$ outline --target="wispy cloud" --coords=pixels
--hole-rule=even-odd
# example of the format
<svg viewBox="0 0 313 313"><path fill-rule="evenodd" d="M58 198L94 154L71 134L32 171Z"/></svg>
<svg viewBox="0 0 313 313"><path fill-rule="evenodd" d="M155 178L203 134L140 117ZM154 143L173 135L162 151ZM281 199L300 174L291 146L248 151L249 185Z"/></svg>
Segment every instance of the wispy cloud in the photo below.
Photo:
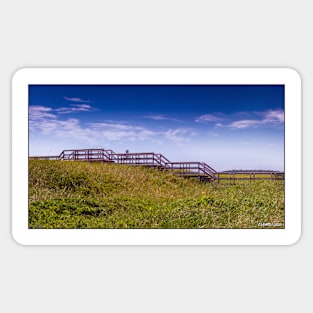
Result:
<svg viewBox="0 0 313 313"><path fill-rule="evenodd" d="M57 109L55 109L55 113L56 112L60 114L67 114L81 112L90 112L94 110L89 104L71 104L70 107L61 107Z"/></svg>
<svg viewBox="0 0 313 313"><path fill-rule="evenodd" d="M262 118L256 119L257 118L252 119L248 119L233 121L232 123L228 124L217 123L214 125L218 128L220 128L225 127L233 129L242 129L260 127L268 127L280 125L284 123L284 111L282 110L266 110L268 111L260 112L254 112L253 117L259 116Z"/></svg>
<svg viewBox="0 0 313 313"><path fill-rule="evenodd" d="M191 137L196 135L195 131L193 129L187 128L178 128L174 129L170 129L165 132L165 135L166 139L170 140L176 143L188 143L191 139Z"/></svg>
<svg viewBox="0 0 313 313"><path fill-rule="evenodd" d="M268 110L270 111L266 111L264 115L264 123L272 123L276 124L279 123L283 123L284 121L284 111L282 110Z"/></svg>
<svg viewBox="0 0 313 313"><path fill-rule="evenodd" d="M145 128L117 122L90 123L83 125L82 124L79 119L72 118L64 119L60 119L60 116L50 113L53 109L46 107L30 106L29 121L29 126L30 132L63 139L67 139L80 140L88 143L93 142L98 142L120 140L125 139L133 141L137 141L152 140L159 133L149 129Z"/></svg>
<svg viewBox="0 0 313 313"><path fill-rule="evenodd" d="M108 122L102 123L89 123L88 126L91 130L97 133L97 135L110 141L126 139L133 141L138 141L136 140L143 141L148 140L155 136L159 134L159 133L148 129L144 127L140 127L127 124L114 123Z"/></svg>
<svg viewBox="0 0 313 313"><path fill-rule="evenodd" d="M162 130L157 130L124 122L111 121L97 122L91 122L83 125L79 119L73 118L64 119L59 115L52 114L53 110L51 108L43 107L36 107L30 106L30 120L29 127L32 134L39 134L51 137L63 139L73 139L73 141L82 141L87 143L94 142L101 143L107 141L119 141L117 140L137 141L164 142L169 141L175 143L188 143L192 137L196 135L195 131L190 128L181 128Z"/></svg>
<svg viewBox="0 0 313 313"><path fill-rule="evenodd" d="M89 100L85 100L81 98L77 97L64 97L65 100L72 102L88 103L92 102Z"/></svg>
<svg viewBox="0 0 313 313"><path fill-rule="evenodd" d="M239 129L254 127L258 126L264 123L262 121L254 120L239 120L241 121L236 121L228 125L227 126L227 127Z"/></svg>
<svg viewBox="0 0 313 313"><path fill-rule="evenodd" d="M173 121L177 122L181 121L181 120L174 118L164 115L158 114L153 114L149 115L143 116L143 118L151 119L157 121Z"/></svg>
<svg viewBox="0 0 313 313"><path fill-rule="evenodd" d="M54 122L57 118L57 116L56 115L52 113L52 108L41 106L30 106L29 109L29 129L31 132L34 131L39 128L47 122ZM49 123L46 126L47 130L49 127Z"/></svg>
<svg viewBox="0 0 313 313"><path fill-rule="evenodd" d="M215 113L213 114L205 114L200 116L195 119L195 122L199 123L212 122L219 122L225 120L225 118L222 113Z"/></svg>
<svg viewBox="0 0 313 313"><path fill-rule="evenodd" d="M31 135L32 134L43 135L52 138L56 139L58 138L63 140L68 139L74 140L78 139L84 142L89 142L90 136L91 135L88 129L87 130L82 128L78 119L71 118L66 120L52 119L47 119L34 122L29 125Z"/></svg>
<svg viewBox="0 0 313 313"><path fill-rule="evenodd" d="M29 107L29 120L38 120L46 118L56 118L56 115L52 114L52 108L41 106L35 106L35 105Z"/></svg>

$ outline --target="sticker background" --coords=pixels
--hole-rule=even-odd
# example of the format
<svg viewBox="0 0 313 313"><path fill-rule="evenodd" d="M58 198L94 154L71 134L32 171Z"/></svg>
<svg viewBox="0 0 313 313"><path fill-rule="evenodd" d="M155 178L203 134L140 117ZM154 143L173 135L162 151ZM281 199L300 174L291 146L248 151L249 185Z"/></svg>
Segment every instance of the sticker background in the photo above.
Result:
<svg viewBox="0 0 313 313"><path fill-rule="evenodd" d="M47 3L32 0L4 2L0 4L0 32L2 40L0 81L2 88L0 95L2 110L0 128L2 141L1 152L1 190L2 200L0 220L1 272L1 292L6 294L0 305L1 311L18 312L22 310L36 312L77 311L143 312L178 311L183 312L198 311L207 308L217 312L239 311L244 312L282 311L287 312L312 310L311 293L306 282L313 280L312 260L313 229L311 223L313 216L310 203L309 174L312 170L312 152L309 135L312 130L311 122L313 97L309 87L313 85L312 46L309 39L313 23L311 18L312 4L306 1L291 2L266 0L260 3L243 0L236 1L204 2L160 1L156 4L149 4L145 1L133 1L107 2L57 1ZM11 126L11 77L17 69L27 66L48 66L209 66L279 66L296 68L302 76L303 102L303 235L298 243L290 247L24 247L17 245L11 236L10 164Z"/></svg>

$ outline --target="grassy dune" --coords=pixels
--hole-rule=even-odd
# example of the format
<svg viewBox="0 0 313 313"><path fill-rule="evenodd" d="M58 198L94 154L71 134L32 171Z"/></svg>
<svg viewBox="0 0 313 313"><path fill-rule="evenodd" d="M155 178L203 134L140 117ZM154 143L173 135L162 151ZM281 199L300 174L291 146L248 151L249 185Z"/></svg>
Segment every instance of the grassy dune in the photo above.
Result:
<svg viewBox="0 0 313 313"><path fill-rule="evenodd" d="M284 183L280 181L258 181L250 184L230 185L220 185L213 183L200 183L191 179L185 179L149 168L112 164L29 160L29 228L284 228Z"/></svg>

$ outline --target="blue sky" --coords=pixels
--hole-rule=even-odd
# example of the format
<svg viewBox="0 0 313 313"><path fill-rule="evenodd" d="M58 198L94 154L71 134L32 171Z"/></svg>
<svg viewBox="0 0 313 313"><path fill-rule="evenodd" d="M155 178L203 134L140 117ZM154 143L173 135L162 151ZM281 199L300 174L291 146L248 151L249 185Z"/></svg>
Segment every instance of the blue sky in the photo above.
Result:
<svg viewBox="0 0 313 313"><path fill-rule="evenodd" d="M219 171L233 169L261 169L284 170L284 85L255 85L154 85L150 86L126 85L30 85L29 90L29 155L58 155L63 149L96 148L112 149L116 152L123 152L127 149L131 152L157 152L163 154L172 161L202 161Z"/></svg>

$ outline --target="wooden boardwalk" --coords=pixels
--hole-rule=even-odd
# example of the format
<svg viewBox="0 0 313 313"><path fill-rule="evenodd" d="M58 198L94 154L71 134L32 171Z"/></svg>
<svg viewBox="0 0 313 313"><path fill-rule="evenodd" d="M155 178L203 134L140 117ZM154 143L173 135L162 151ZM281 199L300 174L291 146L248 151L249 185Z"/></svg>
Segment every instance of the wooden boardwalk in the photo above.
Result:
<svg viewBox="0 0 313 313"><path fill-rule="evenodd" d="M47 160L74 161L96 162L100 162L132 165L137 166L145 166L171 172L176 175L183 177L194 177L201 181L215 181L219 183L225 181L232 183L239 181L269 180L284 180L284 172L238 172L218 172L204 162L172 162L163 155L158 153L151 152L133 153L116 153L112 150L104 149L74 149L72 150L64 150L57 156L32 156L28 159Z"/></svg>
<svg viewBox="0 0 313 313"><path fill-rule="evenodd" d="M226 172L217 172L215 176L215 180L219 183L227 182L233 184L234 184L239 181L248 182L264 180L271 180L284 181L285 177L285 176L284 172L276 171L228 171Z"/></svg>

